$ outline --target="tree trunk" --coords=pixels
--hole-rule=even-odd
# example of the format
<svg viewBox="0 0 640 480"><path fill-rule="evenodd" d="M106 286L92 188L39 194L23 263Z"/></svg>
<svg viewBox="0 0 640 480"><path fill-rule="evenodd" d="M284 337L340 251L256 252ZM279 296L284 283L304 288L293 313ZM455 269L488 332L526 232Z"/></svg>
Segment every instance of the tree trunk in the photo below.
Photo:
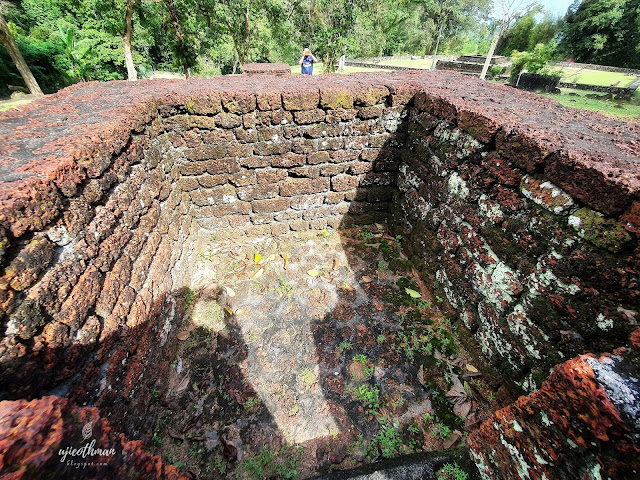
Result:
<svg viewBox="0 0 640 480"><path fill-rule="evenodd" d="M43 93L20 52L15 42L7 24L3 17L0 14L0 42L4 45L15 64L25 83L32 95L38 96L42 96Z"/></svg>
<svg viewBox="0 0 640 480"><path fill-rule="evenodd" d="M249 1L246 6L245 15L245 41L246 45L245 58L247 62L251 62L250 43L250 30Z"/></svg>
<svg viewBox="0 0 640 480"><path fill-rule="evenodd" d="M497 45L500 39L500 33L496 33L494 36L488 53L481 73L480 78L484 80L486 76L488 70L494 53Z"/></svg>
<svg viewBox="0 0 640 480"><path fill-rule="evenodd" d="M126 21L125 32L123 38L123 45L126 68L127 68L128 81L137 81L137 72L133 61L131 44L133 33L133 26L132 22L133 10L133 6L136 0L128 0L126 6Z"/></svg>

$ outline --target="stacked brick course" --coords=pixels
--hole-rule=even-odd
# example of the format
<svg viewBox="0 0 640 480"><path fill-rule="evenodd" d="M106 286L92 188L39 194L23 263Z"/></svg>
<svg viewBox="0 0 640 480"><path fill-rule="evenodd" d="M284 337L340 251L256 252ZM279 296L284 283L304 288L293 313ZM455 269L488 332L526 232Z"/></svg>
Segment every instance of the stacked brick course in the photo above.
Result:
<svg viewBox="0 0 640 480"><path fill-rule="evenodd" d="M639 297L640 167L640 128L587 113L577 113L552 102L508 88L473 82L457 74L439 72L301 78L252 76L186 82L166 81L78 85L1 118L0 128L2 182L0 188L0 249L3 269L0 284L3 336L0 346L1 398L31 398L53 392L79 402L94 402L113 423L135 437L148 427L144 413L153 379L144 373L151 363L157 376L166 372L176 340L171 328L181 313L178 292L187 282L199 239L211 235L277 235L290 231L333 228L347 222L389 221L427 280L443 293L491 364L511 380L504 382L513 389L534 389L556 363L586 351L603 352L624 344L635 323Z"/></svg>

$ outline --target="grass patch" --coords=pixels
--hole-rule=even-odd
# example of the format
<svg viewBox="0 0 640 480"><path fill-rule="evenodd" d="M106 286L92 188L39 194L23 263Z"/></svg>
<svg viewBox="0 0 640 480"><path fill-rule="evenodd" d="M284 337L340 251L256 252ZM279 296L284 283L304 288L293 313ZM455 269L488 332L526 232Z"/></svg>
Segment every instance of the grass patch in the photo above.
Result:
<svg viewBox="0 0 640 480"><path fill-rule="evenodd" d="M585 94L590 92L581 92L576 96L571 96L564 94L541 94L557 101L565 106L592 111L598 112L617 119L628 120L635 120L640 119L640 105L635 105L625 102L618 102L611 100L603 100L590 98L586 98ZM570 91L576 92L574 89Z"/></svg>

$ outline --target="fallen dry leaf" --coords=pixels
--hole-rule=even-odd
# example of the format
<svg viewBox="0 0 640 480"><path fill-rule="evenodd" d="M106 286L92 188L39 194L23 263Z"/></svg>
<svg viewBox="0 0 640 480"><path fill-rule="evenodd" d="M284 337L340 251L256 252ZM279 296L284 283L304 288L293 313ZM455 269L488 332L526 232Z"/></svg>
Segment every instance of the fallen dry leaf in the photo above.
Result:
<svg viewBox="0 0 640 480"><path fill-rule="evenodd" d="M226 292L229 297L234 297L236 296L236 292L230 287L225 287Z"/></svg>
<svg viewBox="0 0 640 480"><path fill-rule="evenodd" d="M262 268L260 268L252 274L250 278L253 280L259 278L263 275L264 271L264 269Z"/></svg>
<svg viewBox="0 0 640 480"><path fill-rule="evenodd" d="M307 274L312 277L316 277L320 275L321 273L320 271L315 269L312 269L307 271Z"/></svg>
<svg viewBox="0 0 640 480"><path fill-rule="evenodd" d="M417 378L420 383L423 387L425 386L424 373L424 369L423 365L421 365L417 375Z"/></svg>
<svg viewBox="0 0 640 480"><path fill-rule="evenodd" d="M366 275L362 277L362 281L366 283L368 283L372 282L372 278L368 276L366 276Z"/></svg>
<svg viewBox="0 0 640 480"><path fill-rule="evenodd" d="M178 340L183 341L184 341L189 338L190 334L190 332L185 330L178 333L177 336Z"/></svg>

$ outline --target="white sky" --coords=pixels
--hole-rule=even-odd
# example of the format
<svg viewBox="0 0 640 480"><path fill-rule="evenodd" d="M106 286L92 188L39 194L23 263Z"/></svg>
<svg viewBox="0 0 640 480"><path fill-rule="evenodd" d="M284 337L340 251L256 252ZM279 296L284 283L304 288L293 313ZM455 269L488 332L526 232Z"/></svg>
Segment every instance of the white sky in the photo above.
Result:
<svg viewBox="0 0 640 480"><path fill-rule="evenodd" d="M573 2L573 0L516 0L518 4L523 6L531 3L535 1L544 7L549 11L556 16L564 16L568 8Z"/></svg>
<svg viewBox="0 0 640 480"><path fill-rule="evenodd" d="M542 5L548 10L555 15L559 15L564 16L568 8L573 2L573 0L537 0Z"/></svg>

